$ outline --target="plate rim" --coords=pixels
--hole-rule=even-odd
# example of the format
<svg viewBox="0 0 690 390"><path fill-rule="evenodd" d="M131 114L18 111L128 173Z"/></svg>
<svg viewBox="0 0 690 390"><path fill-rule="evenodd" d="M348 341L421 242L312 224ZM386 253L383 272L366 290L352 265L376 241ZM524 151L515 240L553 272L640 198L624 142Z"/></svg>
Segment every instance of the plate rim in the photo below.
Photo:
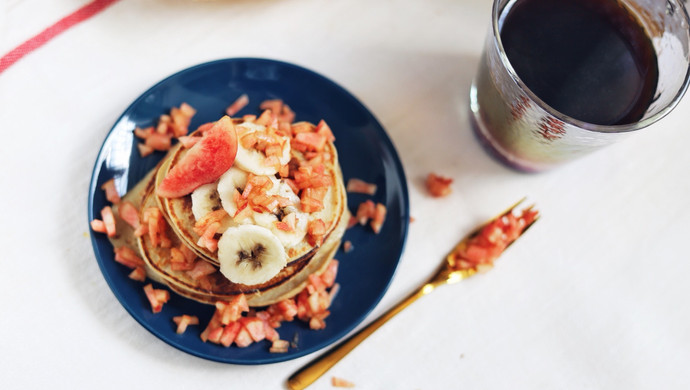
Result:
<svg viewBox="0 0 690 390"><path fill-rule="evenodd" d="M129 315L157 339L174 348L199 358L221 363L241 365L260 365L277 363L296 359L319 351L338 342L363 323L384 297L397 273L406 244L409 231L410 201L406 175L397 150L385 129L371 111L353 94L339 84L324 75L302 66L280 60L258 57L228 57L199 63L179 70L161 79L142 92L127 106L110 127L102 142L94 163L89 183L87 221L93 251L101 273L110 290ZM235 62L251 62L277 65L298 70L310 76L320 79L356 104L372 121L379 139L391 153L400 184L401 213L402 219L399 245L395 248L397 260L391 270L391 275L373 302L360 316L344 326L342 330L308 348L296 350L288 354L275 354L269 358L246 360L226 357L202 352L165 337L154 326L139 315L131 302L124 297L105 265L103 256L100 252L96 237L90 227L90 221L94 219L94 196L98 190L97 186L98 180L103 172L102 165L110 137L123 120L135 107L155 90L172 79L197 70L203 67L210 67Z"/></svg>

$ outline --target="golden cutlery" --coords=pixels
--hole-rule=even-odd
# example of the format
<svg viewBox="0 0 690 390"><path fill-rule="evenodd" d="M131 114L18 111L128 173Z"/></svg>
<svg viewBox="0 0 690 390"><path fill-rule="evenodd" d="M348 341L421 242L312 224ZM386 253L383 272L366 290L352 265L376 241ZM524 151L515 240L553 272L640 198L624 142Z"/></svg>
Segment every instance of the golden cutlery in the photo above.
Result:
<svg viewBox="0 0 690 390"><path fill-rule="evenodd" d="M435 274L424 284L378 318L329 351L314 360L291 376L287 382L288 388L292 390L302 390L314 382L370 335L401 311L419 298L430 293L441 285L452 284L470 277L491 267L492 263L499 255L528 229L538 218L538 214L531 206L524 209L519 216L514 213L515 208L525 200L524 198L505 211L485 223L461 240L447 256ZM472 261L477 255L487 256L480 262ZM495 244L492 250L484 251L488 244ZM507 226L508 230L496 231L497 227Z"/></svg>

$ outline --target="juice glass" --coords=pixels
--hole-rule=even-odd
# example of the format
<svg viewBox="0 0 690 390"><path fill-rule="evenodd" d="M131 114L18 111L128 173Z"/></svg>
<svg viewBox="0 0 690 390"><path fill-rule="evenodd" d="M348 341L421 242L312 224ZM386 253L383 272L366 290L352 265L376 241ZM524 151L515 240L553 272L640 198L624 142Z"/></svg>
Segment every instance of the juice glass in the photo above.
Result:
<svg viewBox="0 0 690 390"><path fill-rule="evenodd" d="M689 30L688 15L683 2L676 0L606 0L618 1L635 17L651 41L656 54L658 73L656 89L650 104L640 119L632 123L612 125L602 125L585 122L569 116L551 107L527 87L509 60L501 39L501 27L513 5L524 0L495 0L493 4L491 28L486 40L478 71L470 89L470 105L473 128L477 137L485 148L497 159L510 167L523 171L534 172L546 170L584 155L616 141L635 131L646 127L661 119L675 107L685 93L690 79Z"/></svg>

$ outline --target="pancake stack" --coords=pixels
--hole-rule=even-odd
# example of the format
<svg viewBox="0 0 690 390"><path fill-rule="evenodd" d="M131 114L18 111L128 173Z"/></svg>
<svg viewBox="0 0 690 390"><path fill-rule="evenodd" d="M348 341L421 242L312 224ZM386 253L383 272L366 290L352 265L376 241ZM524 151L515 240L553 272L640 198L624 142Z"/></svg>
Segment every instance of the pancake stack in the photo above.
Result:
<svg viewBox="0 0 690 390"><path fill-rule="evenodd" d="M118 219L118 236L111 238L114 247L126 246L136 251L145 262L147 277L166 285L180 295L207 304L230 300L243 293L250 307L268 306L294 296L306 286L310 275L319 275L324 271L337 250L349 220L345 189L332 134L317 151L298 141L293 132L278 132L284 139L278 164L265 163L267 154L257 152L249 138L272 132L271 125L260 125L251 120L232 119L238 138L237 158L231 168L215 181L198 187L190 194L178 197L163 197L158 190L170 171L182 161L191 148L179 143L168 152L158 165L124 196L121 205L127 203L139 210L139 220L151 227L150 219L161 215L158 234L143 234L128 224ZM314 191L300 174L315 171L319 173L319 189ZM317 133L319 126L302 122L291 126L300 131ZM217 222L210 238L203 226L210 222ZM318 207L313 207L314 198L308 195L316 192Z"/></svg>

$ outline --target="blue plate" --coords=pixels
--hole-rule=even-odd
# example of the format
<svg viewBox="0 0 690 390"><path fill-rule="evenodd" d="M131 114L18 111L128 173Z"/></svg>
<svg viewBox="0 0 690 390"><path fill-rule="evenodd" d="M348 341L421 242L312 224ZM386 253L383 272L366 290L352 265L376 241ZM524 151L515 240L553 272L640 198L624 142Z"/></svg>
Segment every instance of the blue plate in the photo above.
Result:
<svg viewBox="0 0 690 390"><path fill-rule="evenodd" d="M293 359L321 349L343 337L365 318L380 300L391 282L405 243L409 219L409 200L404 172L393 145L384 130L371 113L354 97L343 88L326 78L309 70L287 63L263 59L240 58L219 60L195 66L168 77L151 88L133 102L116 122L106 138L96 161L89 189L88 219L100 218L100 210L108 204L100 185L114 177L119 193L123 194L135 185L165 155L161 151L141 159L132 132L135 126L144 127L154 125L160 115L185 101L198 110L189 128L220 118L227 106L244 92L250 97L250 104L237 115L258 114L261 100L281 98L297 113L297 119L315 123L324 118L337 137L336 144L345 180L355 177L376 184L378 188L376 195L348 194L349 208L355 212L358 204L367 199L385 204L388 212L384 227L377 236L368 226L357 226L348 230L344 239L353 242L354 251L347 253L339 251L335 257L341 262L337 281L342 287L333 303L325 330L311 330L302 321L286 322L278 329L282 339L297 340L297 347L283 354L269 353L270 342L263 341L244 348L233 346L229 348L201 341L199 335L213 314L214 308L173 294L161 313L153 314L142 288L143 284L127 278L130 270L114 261L113 248L104 234L92 233L92 243L99 266L112 291L127 311L143 326L163 341L183 351L205 359L234 364L265 364ZM176 334L172 317L183 314L197 315L202 325L192 326L182 335Z"/></svg>

